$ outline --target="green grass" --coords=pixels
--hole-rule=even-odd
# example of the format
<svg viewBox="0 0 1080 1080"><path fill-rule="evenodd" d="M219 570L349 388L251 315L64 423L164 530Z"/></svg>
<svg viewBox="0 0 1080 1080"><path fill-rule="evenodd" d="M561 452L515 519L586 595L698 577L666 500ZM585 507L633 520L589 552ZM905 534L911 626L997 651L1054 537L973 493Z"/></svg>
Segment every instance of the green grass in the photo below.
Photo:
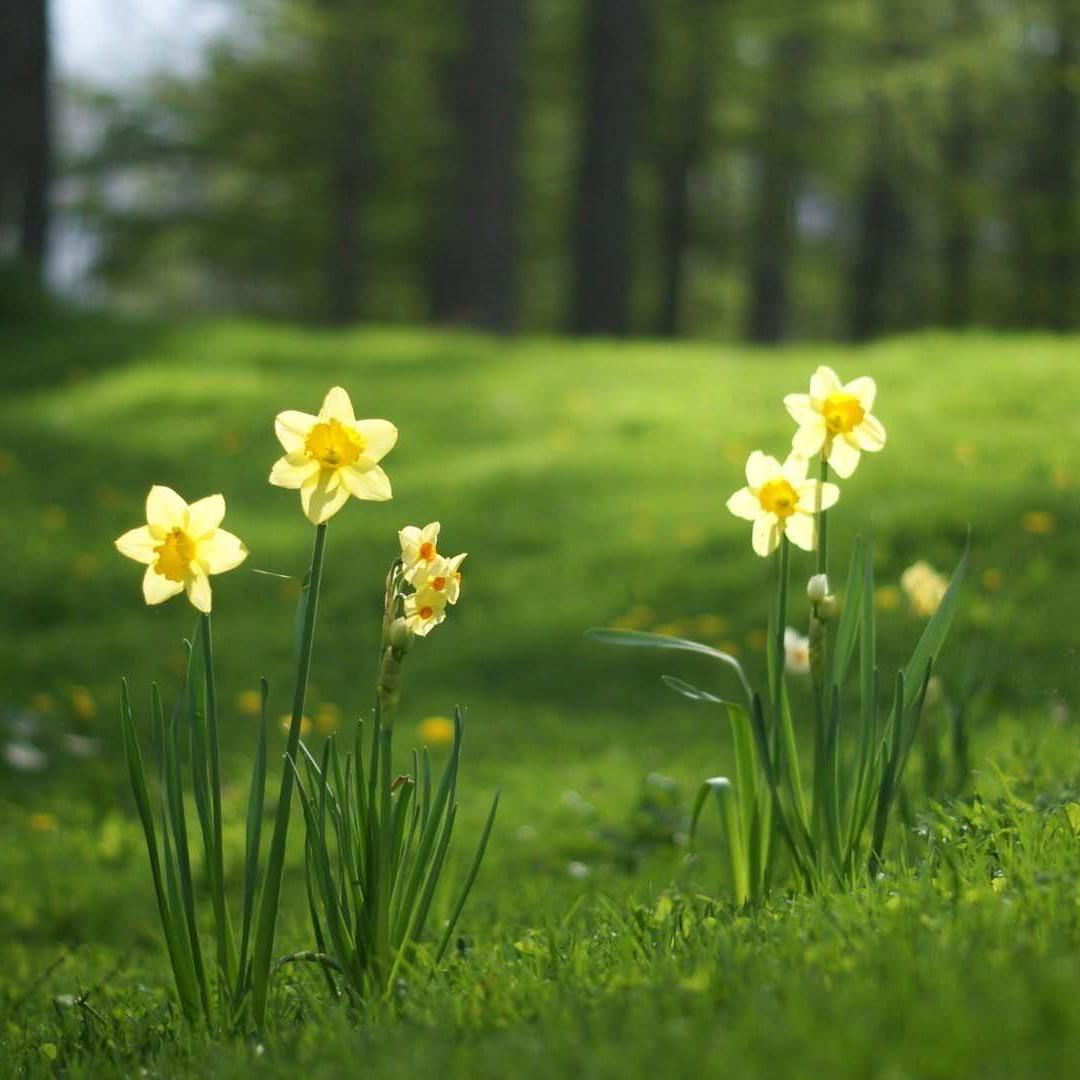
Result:
<svg viewBox="0 0 1080 1080"><path fill-rule="evenodd" d="M333 333L241 323L154 325L85 318L0 336L0 458L3 660L0 725L31 705L43 712L46 771L0 773L0 1071L51 1074L242 1075L357 1071L394 1076L409 1068L447 1075L999 1076L1065 1074L1080 1070L1080 846L1069 815L1080 764L1071 720L1078 679L1072 614L1080 604L1080 437L1078 343L1069 339L919 336L856 351L821 347L766 351L697 345L525 342L400 330ZM276 715L287 711L295 583L247 570L302 575L311 539L296 497L264 482L278 450L271 419L282 408L314 409L333 382L348 387L360 414L393 418L403 434L386 465L396 492L391 504L350 504L331 524L311 696L354 716L367 709L376 656L381 586L402 524L441 520L447 549L468 551L464 596L449 621L409 655L399 721L402 746L421 717L468 705L459 876L494 786L504 789L499 822L462 926L464 951L434 982L412 981L380 1016L351 1017L321 999L311 972L295 970L279 982L266 1042L208 1043L177 1024L139 832L118 751L117 678L128 675L144 726L151 679L173 696L193 612L179 600L152 611L140 603L138 568L113 552L111 538L139 523L147 487L166 482L191 499L220 489L230 502L226 523L253 551L245 569L216 580L215 603L231 888L239 889L244 794L256 728L233 703L266 674ZM765 913L735 918L724 905L723 863L712 821L697 856L672 842L698 780L731 768L723 720L663 689L665 671L724 690L722 678L692 658L630 654L585 643L582 632L638 609L641 621L734 646L760 683L768 574L749 549L749 527L723 510L752 448L783 455L792 427L779 402L820 363L875 376L890 445L847 482L830 530L837 572L853 533L874 526L880 585L920 557L947 571L973 528L973 580L941 669L947 683L974 661L982 677L966 800L930 811L914 770L906 827L895 832L888 880L848 898L776 900ZM295 814L279 952L307 945ZM895 666L920 628L904 609L881 611L882 652ZM667 812L638 805L649 773L670 776L680 789ZM62 739L73 731L99 740L95 757L72 757Z"/></svg>

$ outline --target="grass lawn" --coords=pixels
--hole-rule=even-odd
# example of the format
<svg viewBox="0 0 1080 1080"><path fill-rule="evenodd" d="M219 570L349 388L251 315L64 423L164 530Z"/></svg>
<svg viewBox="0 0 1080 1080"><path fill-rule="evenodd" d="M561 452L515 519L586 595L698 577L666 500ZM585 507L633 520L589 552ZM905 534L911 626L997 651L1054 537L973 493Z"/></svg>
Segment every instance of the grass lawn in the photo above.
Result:
<svg viewBox="0 0 1080 1080"><path fill-rule="evenodd" d="M1080 605L1080 341L1054 337L916 336L858 350L819 346L770 351L699 344L524 341L390 329L341 333L237 322L160 325L89 318L0 333L0 541L8 570L0 579L0 743L32 744L48 758L36 772L0 766L0 1072L4 1075L326 1075L599 1076L1001 1077L1080 1074L1080 750L1071 713L1080 691L1073 614ZM359 1018L326 1001L312 972L292 969L276 982L272 1027L261 1040L210 1043L177 1021L142 843L119 751L117 678L125 673L142 704L154 679L173 697L195 614L184 602L144 608L137 567L114 554L112 538L141 522L146 489L165 482L190 499L221 490L230 502L226 522L252 549L244 569L216 581L214 618L224 742L230 886L240 888L244 802L256 727L243 698L266 674L275 718L289 709L293 611L312 536L295 496L265 483L278 450L271 419L283 407L313 411L331 384L347 386L360 415L392 418L402 437L384 464L395 488L390 504L350 504L331 522L309 710L318 729L367 711L378 643L382 583L402 525L441 520L446 550L468 550L462 603L407 659L398 746L405 749L422 718L468 705L458 875L495 786L503 792L499 818L453 961L433 980L402 985L396 1002ZM836 572L856 531L876 535L881 647L889 668L901 663L921 627L895 589L902 569L919 558L950 571L972 529L973 575L940 670L947 695L970 675L977 687L970 764L961 799L928 799L917 755L885 879L850 896L784 897L752 916L729 911L718 830L710 819L696 854L685 848L685 816L699 780L732 767L723 718L664 689L663 672L727 691L723 676L693 658L605 650L582 639L585 628L616 622L698 637L736 652L760 681L768 570L750 551L748 527L723 509L753 448L784 456L792 427L780 403L820 363L876 378L889 445L847 481L830 525ZM301 820L295 811L278 952L308 946L300 857ZM811 573L810 556L797 556L796 581ZM796 589L792 623L807 617Z"/></svg>

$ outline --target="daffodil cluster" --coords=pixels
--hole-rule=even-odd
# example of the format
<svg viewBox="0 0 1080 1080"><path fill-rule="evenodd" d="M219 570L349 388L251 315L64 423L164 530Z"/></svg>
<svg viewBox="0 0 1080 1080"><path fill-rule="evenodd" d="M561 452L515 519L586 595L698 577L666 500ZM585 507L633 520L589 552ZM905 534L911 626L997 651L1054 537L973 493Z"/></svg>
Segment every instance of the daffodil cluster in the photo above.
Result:
<svg viewBox="0 0 1080 1080"><path fill-rule="evenodd" d="M438 552L439 522L433 522L423 527L407 526L399 531L401 554L402 576L414 591L404 597L404 616L406 628L415 635L425 636L445 619L448 605L456 604L460 594L462 576L460 567L467 553L461 553L447 559Z"/></svg>
<svg viewBox="0 0 1080 1080"><path fill-rule="evenodd" d="M813 551L818 547L822 515L839 500L839 488L826 480L830 466L841 479L850 477L859 463L861 452L877 452L884 447L886 436L884 427L871 412L877 392L874 380L864 375L844 385L832 369L822 364L811 376L809 394L789 394L783 402L798 426L793 438L791 451L785 462L755 450L746 463L746 486L730 496L726 507L735 515L753 523L752 549L764 558L775 552L784 537L802 550ZM820 480L808 479L810 459L819 454L822 464Z"/></svg>

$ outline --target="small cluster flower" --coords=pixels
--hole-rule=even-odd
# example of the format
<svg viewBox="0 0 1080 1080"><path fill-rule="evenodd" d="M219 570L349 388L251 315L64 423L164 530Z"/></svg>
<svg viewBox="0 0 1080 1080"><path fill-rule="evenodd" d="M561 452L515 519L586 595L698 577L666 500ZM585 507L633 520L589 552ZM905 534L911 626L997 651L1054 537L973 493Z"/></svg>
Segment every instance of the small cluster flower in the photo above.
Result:
<svg viewBox="0 0 1080 1080"><path fill-rule="evenodd" d="M949 584L948 580L925 561L920 560L906 569L901 576L900 583L914 613L922 617L932 616L937 610L944 596Z"/></svg>
<svg viewBox="0 0 1080 1080"><path fill-rule="evenodd" d="M408 526L400 530L401 559L404 579L415 590L404 599L404 618L407 629L415 635L425 636L445 619L448 605L455 605L460 594L462 576L460 567L467 553L446 558L438 552L439 522L434 522L422 527Z"/></svg>

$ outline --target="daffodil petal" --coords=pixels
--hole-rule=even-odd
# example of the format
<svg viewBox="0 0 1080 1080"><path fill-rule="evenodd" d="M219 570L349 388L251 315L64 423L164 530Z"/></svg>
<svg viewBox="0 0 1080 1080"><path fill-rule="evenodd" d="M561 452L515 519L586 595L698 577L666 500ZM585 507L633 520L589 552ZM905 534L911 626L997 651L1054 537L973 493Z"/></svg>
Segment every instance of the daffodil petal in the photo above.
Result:
<svg viewBox="0 0 1080 1080"><path fill-rule="evenodd" d="M149 605L159 604L181 592L184 586L182 581L173 581L156 572L153 566L148 566L143 581L143 594L145 602Z"/></svg>
<svg viewBox="0 0 1080 1080"><path fill-rule="evenodd" d="M188 535L197 540L210 535L217 529L224 517L226 509L224 497L220 494L215 494L196 501L188 507Z"/></svg>
<svg viewBox="0 0 1080 1080"><path fill-rule="evenodd" d="M809 458L817 454L821 450L826 438L827 430L823 417L819 414L815 414L817 418L814 422L799 427L793 436L792 445L793 452L805 458Z"/></svg>
<svg viewBox="0 0 1080 1080"><path fill-rule="evenodd" d="M820 365L810 378L810 398L817 400L823 400L831 394L842 390L842 384L839 378L831 368L825 365Z"/></svg>
<svg viewBox="0 0 1080 1080"><path fill-rule="evenodd" d="M781 470L780 464L775 458L760 451L753 451L746 462L746 477L749 487L756 489L777 476Z"/></svg>
<svg viewBox="0 0 1080 1080"><path fill-rule="evenodd" d="M275 462L268 481L273 485L289 489L301 488L304 483L318 474L320 465L305 455L297 453L289 453Z"/></svg>
<svg viewBox="0 0 1080 1080"><path fill-rule="evenodd" d="M843 391L856 397L864 411L868 413L873 409L877 389L875 380L868 376L861 376L851 381L843 387Z"/></svg>
<svg viewBox="0 0 1080 1080"><path fill-rule="evenodd" d="M780 531L775 514L762 514L754 522L752 534L752 543L754 552L762 557L766 557L772 553L779 544Z"/></svg>
<svg viewBox="0 0 1080 1080"><path fill-rule="evenodd" d="M812 400L808 394L787 394L784 399L784 405L791 416L799 426L816 424L822 420L822 414L813 407Z"/></svg>
<svg viewBox="0 0 1080 1080"><path fill-rule="evenodd" d="M860 449L871 452L877 452L884 447L886 440L885 428L877 418L867 413L862 422L855 429L853 434L858 442Z"/></svg>
<svg viewBox="0 0 1080 1080"><path fill-rule="evenodd" d="M320 420L336 419L340 422L351 426L355 424L355 416L351 400L347 392L341 387L333 387L328 392L320 409L319 416Z"/></svg>
<svg viewBox="0 0 1080 1080"><path fill-rule="evenodd" d="M384 471L379 466L373 466L366 469L359 469L355 465L339 470L340 482L346 492L359 499L375 501L385 501L392 498L391 484Z"/></svg>
<svg viewBox="0 0 1080 1080"><path fill-rule="evenodd" d="M726 507L734 515L745 520L754 521L762 512L761 502L748 486L736 492L727 500Z"/></svg>
<svg viewBox="0 0 1080 1080"><path fill-rule="evenodd" d="M349 492L340 482L337 474L328 470L320 470L306 480L300 488L302 507L307 517L314 524L323 524L342 507L349 497Z"/></svg>
<svg viewBox="0 0 1080 1080"><path fill-rule="evenodd" d="M115 546L120 553L131 559L144 564L152 563L156 557L155 548L157 542L146 525L130 530L115 540Z"/></svg>
<svg viewBox="0 0 1080 1080"><path fill-rule="evenodd" d="M806 551L814 551L816 539L813 514L797 511L786 519L784 531L789 540L798 547Z"/></svg>
<svg viewBox="0 0 1080 1080"><path fill-rule="evenodd" d="M792 453L785 461L781 468L781 474L797 489L806 479L808 468L808 459L798 454Z"/></svg>
<svg viewBox="0 0 1080 1080"><path fill-rule="evenodd" d="M208 574L216 574L225 572L234 568L242 563L248 555L248 550L239 538L230 532L220 529L199 544L198 557L205 567Z"/></svg>
<svg viewBox="0 0 1080 1080"><path fill-rule="evenodd" d="M316 416L296 410L285 410L277 415L275 419L275 432L283 448L290 454L304 451L307 436L311 429L320 419Z"/></svg>
<svg viewBox="0 0 1080 1080"><path fill-rule="evenodd" d="M166 486L154 485L147 496L146 507L146 516L148 525L166 532L174 528L185 528L188 505L178 493Z"/></svg>
<svg viewBox="0 0 1080 1080"><path fill-rule="evenodd" d="M356 422L355 427L359 432L365 444L364 455L376 463L393 448L398 438L398 430L394 424L386 420L380 419L367 419Z"/></svg>
<svg viewBox="0 0 1080 1080"><path fill-rule="evenodd" d="M817 480L807 480L798 489L799 505L808 511L812 509L816 511L818 507L817 502L819 485L820 486L821 510L827 510L834 506L839 499L840 489L834 484L827 482L821 486Z"/></svg>
<svg viewBox="0 0 1080 1080"><path fill-rule="evenodd" d="M189 600L196 609L205 614L210 614L212 605L212 591L208 576L200 572L190 573L183 584Z"/></svg>
<svg viewBox="0 0 1080 1080"><path fill-rule="evenodd" d="M838 436L833 439L828 458L829 464L841 478L847 479L853 474L859 462L860 451L842 436Z"/></svg>

